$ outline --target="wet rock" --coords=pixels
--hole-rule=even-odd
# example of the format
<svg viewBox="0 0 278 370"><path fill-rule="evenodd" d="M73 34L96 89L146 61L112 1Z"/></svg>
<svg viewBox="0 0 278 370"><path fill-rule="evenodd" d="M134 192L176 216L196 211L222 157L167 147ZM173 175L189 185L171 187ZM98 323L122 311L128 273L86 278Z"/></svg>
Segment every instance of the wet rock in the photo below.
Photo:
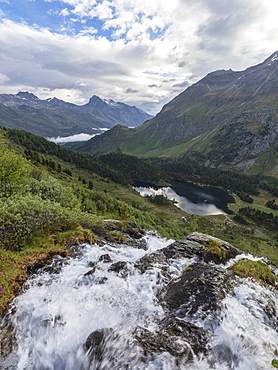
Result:
<svg viewBox="0 0 278 370"><path fill-rule="evenodd" d="M220 239L205 234L194 232L188 236L184 239L177 241L173 243L169 246L163 249L163 252L168 259L183 258L191 258L196 256L205 262L213 262L218 264L227 262L229 259L234 258L243 252L228 243Z"/></svg>
<svg viewBox="0 0 278 370"><path fill-rule="evenodd" d="M125 268L126 266L126 262L122 261L118 261L120 262L113 263L109 268L108 271L118 272Z"/></svg>
<svg viewBox="0 0 278 370"><path fill-rule="evenodd" d="M101 255L99 258L99 261L103 262L108 263L112 262L112 260L109 254L103 254L105 255Z"/></svg>
<svg viewBox="0 0 278 370"><path fill-rule="evenodd" d="M165 271L166 272L169 266L167 262L167 258L163 252L164 251L157 251L153 253L146 255L140 259L140 260L135 263L135 267L137 268L143 273L147 270L152 268L154 267L158 267Z"/></svg>
<svg viewBox="0 0 278 370"><path fill-rule="evenodd" d="M139 239L143 237L145 235L145 231L139 228L134 222L130 221L129 221L126 226L123 230L123 232L127 233L129 236L135 239Z"/></svg>
<svg viewBox="0 0 278 370"><path fill-rule="evenodd" d="M95 279L94 283L97 284L102 285L100 284L105 284L108 279L107 277L99 277Z"/></svg>
<svg viewBox="0 0 278 370"><path fill-rule="evenodd" d="M94 266L94 267L84 274L84 276L90 276L94 274L96 269L96 266Z"/></svg>
<svg viewBox="0 0 278 370"><path fill-rule="evenodd" d="M206 263L211 262L218 264L227 262L230 259L242 253L242 252L228 243L220 239L208 235L195 232L183 239L175 242L166 247L151 254L145 256L135 263L135 267L139 269L143 273L149 269L156 267L159 267L164 277L170 281L171 278L169 260L184 258L194 258L199 261L202 261Z"/></svg>
<svg viewBox="0 0 278 370"><path fill-rule="evenodd" d="M213 241L220 244L221 246L225 251L225 255L223 259L222 258L220 262L224 263L228 261L230 259L234 258L238 255L242 254L242 251L238 249L229 243L218 238L208 235L196 232L194 232L187 237L187 240L191 241L195 241L201 244L206 246L208 242ZM215 261L212 262L218 263L216 259ZM210 261L206 261L204 262L208 262Z"/></svg>
<svg viewBox="0 0 278 370"><path fill-rule="evenodd" d="M84 248L84 244L81 244L77 242L73 242L71 246L67 246L68 250L68 255L73 258L77 258L82 256Z"/></svg>
<svg viewBox="0 0 278 370"><path fill-rule="evenodd" d="M192 316L197 313L203 319L210 313L214 315L221 306L221 302L229 291L235 286L237 279L233 273L216 265L196 263L189 267L183 275L178 278L171 281L161 294L161 304L170 311L171 315L181 317L188 316Z"/></svg>
<svg viewBox="0 0 278 370"><path fill-rule="evenodd" d="M105 340L107 336L112 334L112 329L100 329L93 332L88 336L84 345L83 348L90 360L91 361L94 359L98 361L102 360L105 349Z"/></svg>
<svg viewBox="0 0 278 370"><path fill-rule="evenodd" d="M67 256L67 252L61 252L59 256L56 251L52 251L44 253L39 253L27 264L26 269L28 275L35 274L38 270L42 269L51 264L52 261L55 260L60 261L61 257L65 257Z"/></svg>
<svg viewBox="0 0 278 370"><path fill-rule="evenodd" d="M122 233L114 232L112 233L114 234L110 233L105 236L105 240L111 243L125 244L129 239L125 237Z"/></svg>
<svg viewBox="0 0 278 370"><path fill-rule="evenodd" d="M92 268L96 266L97 262L89 261L88 266L88 267L92 267Z"/></svg>
<svg viewBox="0 0 278 370"><path fill-rule="evenodd" d="M170 335L174 335L180 337L188 343L196 356L200 353L206 354L208 349L207 345L210 335L208 332L194 324L189 322L184 321L174 317L167 317L162 323L164 330Z"/></svg>
<svg viewBox="0 0 278 370"><path fill-rule="evenodd" d="M127 267L127 263L123 261L118 261L120 262L113 263L108 269L109 272L114 272L118 273L119 276L123 278L127 277L129 273L129 271Z"/></svg>
<svg viewBox="0 0 278 370"><path fill-rule="evenodd" d="M125 245L128 246L132 247L134 248L146 250L147 249L147 245L145 240L143 239L132 239L131 241L131 239L127 241L126 240Z"/></svg>
<svg viewBox="0 0 278 370"><path fill-rule="evenodd" d="M7 322L6 318L4 318L1 326L0 327L0 369L1 367L1 360L7 358L10 353L12 352L15 341L14 328L13 330L12 324Z"/></svg>
<svg viewBox="0 0 278 370"><path fill-rule="evenodd" d="M61 267L50 266L46 266L44 267L39 271L44 272L46 272L50 274L59 274L61 271Z"/></svg>
<svg viewBox="0 0 278 370"><path fill-rule="evenodd" d="M188 361L191 361L193 358L193 354L191 348L187 342L179 340L181 339L174 335L170 335L165 332L152 332L146 329L137 328L134 334L135 338L144 351L144 355L146 356L150 354L167 352L176 357L176 358L183 357L183 361L186 356Z"/></svg>

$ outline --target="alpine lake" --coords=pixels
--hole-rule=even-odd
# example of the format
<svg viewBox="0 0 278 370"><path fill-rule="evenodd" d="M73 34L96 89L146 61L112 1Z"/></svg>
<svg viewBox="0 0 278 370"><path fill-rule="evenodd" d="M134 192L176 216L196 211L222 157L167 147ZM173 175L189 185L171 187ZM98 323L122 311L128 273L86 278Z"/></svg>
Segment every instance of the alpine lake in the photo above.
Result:
<svg viewBox="0 0 278 370"><path fill-rule="evenodd" d="M234 214L228 207L228 203L234 203L233 196L217 188L213 187L196 185L191 183L175 181L171 183L171 186L157 186L152 184L140 182L136 182L133 187L135 191L139 192L142 197L150 196L163 195L169 199L175 201L176 206L180 208L189 214L204 215L227 214Z"/></svg>

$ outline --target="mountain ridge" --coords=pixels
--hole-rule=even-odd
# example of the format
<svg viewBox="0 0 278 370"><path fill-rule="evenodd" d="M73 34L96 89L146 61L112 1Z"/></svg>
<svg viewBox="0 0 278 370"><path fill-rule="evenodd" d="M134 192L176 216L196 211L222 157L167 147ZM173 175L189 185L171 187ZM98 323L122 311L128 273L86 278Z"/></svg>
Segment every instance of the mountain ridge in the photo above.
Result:
<svg viewBox="0 0 278 370"><path fill-rule="evenodd" d="M278 50L261 63L248 68L243 71L221 70L211 72L195 84L190 86L162 108L156 116L139 127L128 131L123 128L117 130L117 136L123 135L122 143L117 137L117 143L113 143L113 135L107 132L100 137L92 139L81 149L92 154L98 154L106 152L120 150L124 153L141 157L173 157L192 156L204 164L225 169L235 169L251 173L263 173L278 176L278 165L277 160L278 144Z"/></svg>
<svg viewBox="0 0 278 370"><path fill-rule="evenodd" d="M78 106L72 103L66 102L55 97L42 100L32 93L26 92L20 92L16 94L0 94L0 125L9 128L21 129L44 137L63 136L68 136L82 133L93 134L96 128L110 128L118 124L126 126L138 126L153 116L134 106L130 106L124 103L114 102L111 98L110 100L102 99L94 95L87 104Z"/></svg>

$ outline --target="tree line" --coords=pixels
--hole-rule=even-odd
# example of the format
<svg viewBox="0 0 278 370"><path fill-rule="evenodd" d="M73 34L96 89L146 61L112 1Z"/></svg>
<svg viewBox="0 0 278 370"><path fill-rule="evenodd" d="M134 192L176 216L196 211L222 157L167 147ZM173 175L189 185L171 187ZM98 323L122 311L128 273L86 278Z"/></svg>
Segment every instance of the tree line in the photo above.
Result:
<svg viewBox="0 0 278 370"><path fill-rule="evenodd" d="M235 192L243 201L253 203L252 195L258 195L260 189L266 190L274 196L278 196L278 180L271 177L259 175L246 175L241 173L221 170L215 168L205 167L192 158L184 158L176 160L155 158L147 159L142 159L118 152L114 152L107 154L98 156L94 156L80 152L69 150L45 139L27 132L13 129L6 130L10 139L26 148L25 153L27 157L40 162L47 161L39 154L48 154L56 157L68 163L76 165L77 167L91 171L114 182L124 185L130 185L137 181L147 182L157 184L160 182L181 181L190 182L218 187L227 192ZM49 166L55 167L55 163L51 163L50 159ZM69 172L69 169L60 169L60 170ZM59 171L59 164L55 169Z"/></svg>

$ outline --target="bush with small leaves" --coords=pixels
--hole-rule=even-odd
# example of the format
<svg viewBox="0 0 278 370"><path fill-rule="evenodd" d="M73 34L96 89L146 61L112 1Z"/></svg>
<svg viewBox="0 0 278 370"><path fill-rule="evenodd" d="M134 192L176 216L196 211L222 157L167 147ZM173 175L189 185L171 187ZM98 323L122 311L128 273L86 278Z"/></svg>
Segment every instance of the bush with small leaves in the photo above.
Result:
<svg viewBox="0 0 278 370"><path fill-rule="evenodd" d="M8 250L19 250L31 241L37 232L45 232L49 233L55 231L62 231L78 226L78 212L69 211L58 203L52 202L48 200L44 200L38 196L28 195L26 196L10 197L4 201L0 199L0 207L1 211L0 218L0 248Z"/></svg>
<svg viewBox="0 0 278 370"><path fill-rule="evenodd" d="M20 191L27 182L29 178L29 165L26 159L14 152L7 149L1 149L0 152L0 197L8 197L15 193Z"/></svg>

